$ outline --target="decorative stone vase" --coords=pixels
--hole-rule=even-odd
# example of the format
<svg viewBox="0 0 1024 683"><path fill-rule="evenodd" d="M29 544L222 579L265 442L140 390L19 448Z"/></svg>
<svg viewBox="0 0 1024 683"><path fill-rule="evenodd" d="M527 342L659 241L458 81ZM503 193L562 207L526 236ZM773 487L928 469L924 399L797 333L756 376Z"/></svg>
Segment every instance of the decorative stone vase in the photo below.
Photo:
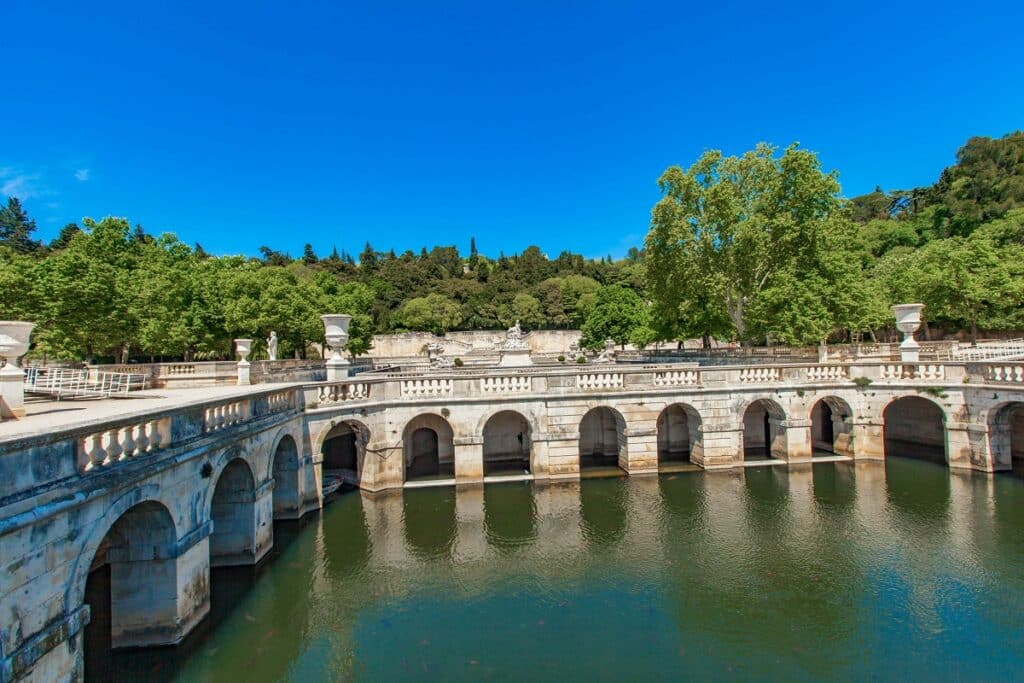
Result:
<svg viewBox="0 0 1024 683"><path fill-rule="evenodd" d="M326 314L321 316L325 329L325 340L332 353L326 362L327 376L327 381L338 381L347 377L347 371L348 361L342 356L342 352L349 338L348 329L352 316L345 314Z"/></svg>
<svg viewBox="0 0 1024 683"><path fill-rule="evenodd" d="M901 362L919 362L919 345L913 337L914 333L919 329L922 320L921 315L924 305L916 303L912 304L899 304L891 307L896 319L896 327L905 336L900 346Z"/></svg>
<svg viewBox="0 0 1024 683"><path fill-rule="evenodd" d="M9 366L18 367L17 360L28 351L30 343L30 335L36 323L22 321L0 321L0 357L6 360Z"/></svg>
<svg viewBox="0 0 1024 683"><path fill-rule="evenodd" d="M31 332L35 325L31 322L21 321L0 321L0 359L7 361L0 369L0 419L17 419L25 416L24 399L24 373L18 364L18 359L28 352Z"/></svg>
<svg viewBox="0 0 1024 683"><path fill-rule="evenodd" d="M252 339L234 339L236 353L239 357L239 363L247 363L247 356L250 354L252 345Z"/></svg>

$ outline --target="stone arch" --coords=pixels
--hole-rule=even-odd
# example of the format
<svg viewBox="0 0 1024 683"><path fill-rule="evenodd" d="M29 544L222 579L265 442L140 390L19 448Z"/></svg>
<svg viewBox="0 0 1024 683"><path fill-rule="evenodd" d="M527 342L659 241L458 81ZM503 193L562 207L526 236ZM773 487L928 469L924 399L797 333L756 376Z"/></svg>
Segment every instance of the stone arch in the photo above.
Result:
<svg viewBox="0 0 1024 683"><path fill-rule="evenodd" d="M423 413L410 420L403 432L403 462L406 481L419 479L454 478L454 432L449 422L439 415L431 413Z"/></svg>
<svg viewBox="0 0 1024 683"><path fill-rule="evenodd" d="M361 477L370 436L370 431L364 423L353 419L345 419L333 424L325 434L321 442L320 451L323 457L322 468L324 473L340 477L350 483L358 485Z"/></svg>
<svg viewBox="0 0 1024 683"><path fill-rule="evenodd" d="M258 560L257 535L256 484L252 469L248 462L242 457L234 457L224 466L216 480L211 499L210 517L213 527L209 545L211 566L226 566L253 564Z"/></svg>
<svg viewBox="0 0 1024 683"><path fill-rule="evenodd" d="M939 404L923 396L912 395L895 398L887 404L883 411L883 439L886 459L892 455L914 457L944 463L948 463L948 440L946 430L946 413Z"/></svg>
<svg viewBox="0 0 1024 683"><path fill-rule="evenodd" d="M1024 401L1010 401L997 406L989 410L988 429L989 450L994 464L1005 466L1012 466L1018 463L1024 464Z"/></svg>
<svg viewBox="0 0 1024 683"><path fill-rule="evenodd" d="M510 410L501 410L491 415L483 426L482 433L483 442L482 447L483 467L484 475L504 473L531 473L532 431L529 420L519 412Z"/></svg>
<svg viewBox="0 0 1024 683"><path fill-rule="evenodd" d="M91 655L100 655L111 649L165 645L177 643L208 609L208 594L183 597L178 583L189 582L190 576L180 577L178 535L174 519L166 505L137 491L116 501L96 526L93 535L79 556L71 590L74 605L87 601L93 615L83 634L84 661L87 678L100 678L104 672L97 670L97 661ZM84 569L84 576L77 576L79 568Z"/></svg>
<svg viewBox="0 0 1024 683"><path fill-rule="evenodd" d="M785 424L786 416L781 404L769 398L753 399L745 408L742 414L742 439L741 454L744 460L753 460L771 458L785 459L787 455L786 428Z"/></svg>
<svg viewBox="0 0 1024 683"><path fill-rule="evenodd" d="M598 468L621 467L627 460L627 441L625 420L619 411L607 406L598 406L591 409L584 415L579 424L579 470Z"/></svg>
<svg viewBox="0 0 1024 683"><path fill-rule="evenodd" d="M812 454L830 454L853 457L853 411L849 404L841 398L833 396L824 396L814 403L810 412Z"/></svg>
<svg viewBox="0 0 1024 683"><path fill-rule="evenodd" d="M689 462L693 456L702 456L702 421L699 413L692 405L681 403L676 403L666 406L657 417L657 448L659 464L674 462Z"/></svg>
<svg viewBox="0 0 1024 683"><path fill-rule="evenodd" d="M300 509L299 480L299 464L298 449L294 438L289 434L285 433L279 439L273 451L271 467L274 484L273 489L273 519L298 519Z"/></svg>

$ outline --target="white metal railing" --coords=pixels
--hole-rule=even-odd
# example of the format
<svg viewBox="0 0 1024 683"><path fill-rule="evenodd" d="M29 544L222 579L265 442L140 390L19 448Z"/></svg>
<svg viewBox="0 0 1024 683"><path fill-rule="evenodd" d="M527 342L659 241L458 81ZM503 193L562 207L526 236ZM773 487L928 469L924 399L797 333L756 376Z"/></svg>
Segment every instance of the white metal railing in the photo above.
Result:
<svg viewBox="0 0 1024 683"><path fill-rule="evenodd" d="M146 379L144 375L125 373L102 372L90 374L87 369L77 369L30 367L25 370L25 393L51 396L59 399L77 397L126 397L130 391L145 388Z"/></svg>
<svg viewBox="0 0 1024 683"><path fill-rule="evenodd" d="M948 351L948 359L955 361L970 361L1001 360L1024 359L1024 338L1004 340L983 341L971 346L954 348Z"/></svg>

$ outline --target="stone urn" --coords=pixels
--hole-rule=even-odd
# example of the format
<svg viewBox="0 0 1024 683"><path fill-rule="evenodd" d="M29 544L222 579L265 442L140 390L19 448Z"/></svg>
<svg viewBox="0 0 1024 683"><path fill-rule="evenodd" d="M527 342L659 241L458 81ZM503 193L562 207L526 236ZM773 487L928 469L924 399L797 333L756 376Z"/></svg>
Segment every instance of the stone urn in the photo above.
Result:
<svg viewBox="0 0 1024 683"><path fill-rule="evenodd" d="M18 359L28 352L31 332L35 325L31 322L21 321L0 321L0 358L7 362L0 369L0 419L17 419L25 416L24 399L24 373L18 365Z"/></svg>
<svg viewBox="0 0 1024 683"><path fill-rule="evenodd" d="M236 353L239 357L239 363L247 363L247 356L251 353L252 339L234 339L235 349Z"/></svg>
<svg viewBox="0 0 1024 683"><path fill-rule="evenodd" d="M326 363L328 381L337 381L346 377L348 361L342 356L342 352L349 338L348 329L352 316L345 314L326 314L321 316L325 329L325 340L332 353Z"/></svg>
<svg viewBox="0 0 1024 683"><path fill-rule="evenodd" d="M0 321L0 358L6 360L8 366L18 367L17 360L28 351L30 343L30 335L36 323L22 321Z"/></svg>
<svg viewBox="0 0 1024 683"><path fill-rule="evenodd" d="M896 327L905 336L900 346L901 362L919 362L919 345L913 337L914 333L918 330L922 321L921 314L924 304L899 304L891 307L896 319Z"/></svg>

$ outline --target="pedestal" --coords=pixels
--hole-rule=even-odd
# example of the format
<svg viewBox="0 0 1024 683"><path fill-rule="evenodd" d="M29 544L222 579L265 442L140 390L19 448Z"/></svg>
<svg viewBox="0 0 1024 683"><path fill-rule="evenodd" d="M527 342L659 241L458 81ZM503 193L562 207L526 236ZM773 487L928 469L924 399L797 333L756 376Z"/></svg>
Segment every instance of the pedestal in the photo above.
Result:
<svg viewBox="0 0 1024 683"><path fill-rule="evenodd" d="M4 367L0 368L0 419L18 419L25 417L24 398L24 372L17 366L9 361Z"/></svg>
<svg viewBox="0 0 1024 683"><path fill-rule="evenodd" d="M251 364L247 361L239 361L237 365L237 385L251 385L250 374L250 370Z"/></svg>
<svg viewBox="0 0 1024 683"><path fill-rule="evenodd" d="M341 381L348 378L350 365L346 359L337 359L331 358L326 363L326 380L329 382Z"/></svg>
<svg viewBox="0 0 1024 683"><path fill-rule="evenodd" d="M531 350L527 347L522 348L515 348L501 349L499 367L517 367L532 366Z"/></svg>

